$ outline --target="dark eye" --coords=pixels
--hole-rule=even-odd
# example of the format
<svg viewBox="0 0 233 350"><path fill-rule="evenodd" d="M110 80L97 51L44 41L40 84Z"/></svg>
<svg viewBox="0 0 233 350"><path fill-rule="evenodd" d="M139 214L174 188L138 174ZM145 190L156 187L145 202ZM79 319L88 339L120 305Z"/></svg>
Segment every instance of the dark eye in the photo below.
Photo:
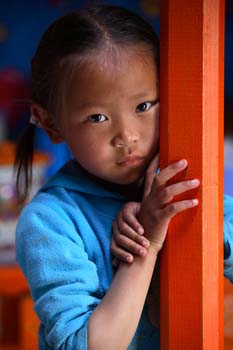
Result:
<svg viewBox="0 0 233 350"><path fill-rule="evenodd" d="M93 114L95 115L91 115L88 117L88 121L89 121L93 123L101 123L107 120L107 117L101 114Z"/></svg>
<svg viewBox="0 0 233 350"><path fill-rule="evenodd" d="M150 102L144 102L140 104L136 107L136 112L139 113L145 112L149 110L152 105L152 103Z"/></svg>

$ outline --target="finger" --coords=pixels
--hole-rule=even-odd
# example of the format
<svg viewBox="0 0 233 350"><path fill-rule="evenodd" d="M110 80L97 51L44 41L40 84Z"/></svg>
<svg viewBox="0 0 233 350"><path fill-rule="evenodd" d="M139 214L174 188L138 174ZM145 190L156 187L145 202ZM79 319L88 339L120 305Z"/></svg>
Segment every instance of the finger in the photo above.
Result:
<svg viewBox="0 0 233 350"><path fill-rule="evenodd" d="M168 166L162 170L157 174L155 174L154 179L152 186L152 190L154 190L156 191L158 187L162 187L170 180L176 175L187 167L187 160L183 159L184 160L181 160Z"/></svg>
<svg viewBox="0 0 233 350"><path fill-rule="evenodd" d="M145 180L144 188L143 199L150 193L151 187L154 179L155 173L157 170L159 166L159 152L152 160L148 167L146 171Z"/></svg>
<svg viewBox="0 0 233 350"><path fill-rule="evenodd" d="M126 262L128 263L132 263L134 258L133 259L133 255L127 252L123 249L116 245L116 244L113 240L111 243L111 251L112 255L120 261Z"/></svg>
<svg viewBox="0 0 233 350"><path fill-rule="evenodd" d="M148 248L150 244L149 240L148 240L143 236L138 234L138 232L134 231L130 226L119 217L116 223L115 220L112 225L115 239L118 244L121 245L125 243L124 237L127 238L128 236L128 241L126 242L131 241L138 245L140 245L146 248ZM126 248L128 249L127 245Z"/></svg>
<svg viewBox="0 0 233 350"><path fill-rule="evenodd" d="M145 199L149 194L150 193L153 181L154 181L155 173L148 173L150 174L146 174L144 186L143 199Z"/></svg>
<svg viewBox="0 0 233 350"><path fill-rule="evenodd" d="M198 199L192 199L190 200L185 200L172 203L168 205L163 209L160 211L163 213L161 213L164 218L171 218L175 216L175 215L188 209L190 209L197 206L198 204Z"/></svg>
<svg viewBox="0 0 233 350"><path fill-rule="evenodd" d="M198 187L200 185L200 181L198 179L194 179L192 180L188 180L173 184L164 188L160 193L157 198L158 201L156 202L161 206L171 201L173 198L175 196Z"/></svg>
<svg viewBox="0 0 233 350"><path fill-rule="evenodd" d="M157 153L150 163L147 169L148 172L156 172L157 168L158 170L159 164L159 153Z"/></svg>
<svg viewBox="0 0 233 350"><path fill-rule="evenodd" d="M124 221L128 226L139 234L141 235L144 234L144 230L142 226L139 221L138 222L137 216L140 210L141 204L142 203L138 203L134 202L136 203L128 203L128 205L126 205L121 213L122 214L118 216L119 220L119 226L121 226Z"/></svg>
<svg viewBox="0 0 233 350"><path fill-rule="evenodd" d="M136 234L135 239L141 241L138 243L134 240L120 233L117 227L114 228L114 229L117 233L113 240L113 244L114 243L119 247L126 250L126 252L129 252L138 255L145 256L147 252L145 248L145 246L148 248L150 244L148 240L147 239ZM116 223L113 224L116 225Z"/></svg>
<svg viewBox="0 0 233 350"><path fill-rule="evenodd" d="M135 238L140 234L139 232L143 231L144 234L144 230L143 228L135 217L135 216L130 213L126 214L124 212L120 212L119 214L118 212L116 223L117 221L118 230L119 228L120 233L130 237L131 238L135 237Z"/></svg>

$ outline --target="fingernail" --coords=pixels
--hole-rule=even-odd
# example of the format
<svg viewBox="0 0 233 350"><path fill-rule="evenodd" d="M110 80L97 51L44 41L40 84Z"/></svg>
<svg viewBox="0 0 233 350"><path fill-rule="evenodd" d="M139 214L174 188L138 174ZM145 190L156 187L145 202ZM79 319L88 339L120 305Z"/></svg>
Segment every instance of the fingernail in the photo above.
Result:
<svg viewBox="0 0 233 350"><path fill-rule="evenodd" d="M129 261L129 263L133 261L133 257L131 256L127 256L126 259L128 263Z"/></svg>
<svg viewBox="0 0 233 350"><path fill-rule="evenodd" d="M144 232L144 229L141 227L138 228L138 232L141 236Z"/></svg>
<svg viewBox="0 0 233 350"><path fill-rule="evenodd" d="M183 159L179 161L178 164L180 166L186 166L187 164L187 160Z"/></svg>
<svg viewBox="0 0 233 350"><path fill-rule="evenodd" d="M198 203L198 199L193 199L192 202L193 206L196 206Z"/></svg>
<svg viewBox="0 0 233 350"><path fill-rule="evenodd" d="M200 184L198 183L200 183L198 179L193 179L195 180L191 180L190 183L190 184L196 186Z"/></svg>
<svg viewBox="0 0 233 350"><path fill-rule="evenodd" d="M141 256L145 256L146 255L146 251L144 249L140 249L139 252L139 253Z"/></svg>
<svg viewBox="0 0 233 350"><path fill-rule="evenodd" d="M149 241L145 240L142 240L142 245L147 248L148 246L149 248Z"/></svg>

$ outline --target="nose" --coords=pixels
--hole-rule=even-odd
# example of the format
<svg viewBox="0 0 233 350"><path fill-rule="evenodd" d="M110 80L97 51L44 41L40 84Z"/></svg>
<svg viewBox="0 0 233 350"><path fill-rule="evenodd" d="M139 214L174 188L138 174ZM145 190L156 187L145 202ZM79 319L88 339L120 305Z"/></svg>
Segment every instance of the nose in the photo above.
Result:
<svg viewBox="0 0 233 350"><path fill-rule="evenodd" d="M122 129L118 131L115 135L112 140L112 143L114 147L119 148L129 147L138 142L139 138L139 136L137 132L131 128L122 128Z"/></svg>

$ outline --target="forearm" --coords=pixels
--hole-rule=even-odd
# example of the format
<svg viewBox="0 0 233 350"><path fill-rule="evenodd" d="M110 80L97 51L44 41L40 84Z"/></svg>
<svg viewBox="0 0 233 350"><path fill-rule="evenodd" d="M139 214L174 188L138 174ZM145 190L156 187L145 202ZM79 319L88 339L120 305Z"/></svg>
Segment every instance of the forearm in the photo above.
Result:
<svg viewBox="0 0 233 350"><path fill-rule="evenodd" d="M145 258L135 257L133 264L129 264L121 263L117 271L110 288L102 301L92 314L89 321L88 350L103 350L107 349L116 350L126 350L135 332L138 325L152 276L157 257L156 253L152 248L148 250L148 253Z"/></svg>

